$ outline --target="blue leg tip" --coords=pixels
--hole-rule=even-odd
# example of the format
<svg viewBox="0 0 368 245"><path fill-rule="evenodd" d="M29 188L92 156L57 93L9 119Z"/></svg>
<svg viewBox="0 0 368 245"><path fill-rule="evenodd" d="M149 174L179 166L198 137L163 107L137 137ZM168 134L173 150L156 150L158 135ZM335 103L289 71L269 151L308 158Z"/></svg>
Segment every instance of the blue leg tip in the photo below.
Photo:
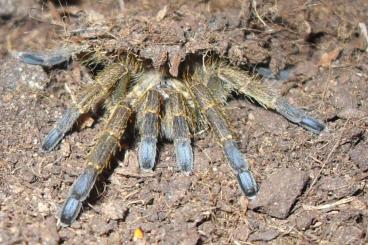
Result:
<svg viewBox="0 0 368 245"><path fill-rule="evenodd" d="M58 144L62 139L64 136L64 134L57 128L53 128L48 134L45 138L42 143L42 150L46 152L52 151Z"/></svg>
<svg viewBox="0 0 368 245"><path fill-rule="evenodd" d="M176 161L179 168L182 172L189 174L193 171L193 155L192 148L190 144L190 143L189 139L188 141L175 142L176 154Z"/></svg>
<svg viewBox="0 0 368 245"><path fill-rule="evenodd" d="M320 133L325 127L326 126L315 119L310 117L304 117L300 123L302 126L316 133Z"/></svg>
<svg viewBox="0 0 368 245"><path fill-rule="evenodd" d="M252 174L249 170L243 170L237 174L237 179L240 186L243 192L247 197L251 199L255 197L259 189L258 190L258 186Z"/></svg>
<svg viewBox="0 0 368 245"><path fill-rule="evenodd" d="M20 60L20 61L26 64L35 65L43 65L45 62L43 58L39 55L35 53L23 53L23 52L18 56Z"/></svg>
<svg viewBox="0 0 368 245"><path fill-rule="evenodd" d="M138 152L138 158L140 166L143 170L151 170L154 168L156 156L156 146L157 140L152 138L145 138L140 142Z"/></svg>
<svg viewBox="0 0 368 245"><path fill-rule="evenodd" d="M60 219L61 225L64 226L68 226L72 224L73 222L77 217L79 213L82 203L76 199L71 197L72 198L68 198L65 203L61 212Z"/></svg>

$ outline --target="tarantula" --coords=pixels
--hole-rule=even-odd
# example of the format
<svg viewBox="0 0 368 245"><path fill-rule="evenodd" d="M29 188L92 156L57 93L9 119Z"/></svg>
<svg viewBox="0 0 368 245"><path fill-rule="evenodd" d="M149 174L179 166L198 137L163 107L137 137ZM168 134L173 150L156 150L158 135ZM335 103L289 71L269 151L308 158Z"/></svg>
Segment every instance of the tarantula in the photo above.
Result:
<svg viewBox="0 0 368 245"><path fill-rule="evenodd" d="M207 125L214 131L228 161L235 174L241 189L248 198L253 198L258 191L258 187L245 158L237 147L236 143L224 110L227 98L234 92L243 94L268 109L274 110L293 122L317 134L324 129L324 125L317 120L306 115L303 111L292 106L272 88L263 84L259 79L238 68L213 59L207 59L203 64L200 62L191 66L182 78L174 78L148 68L142 63L128 54L119 58L117 62L106 66L94 79L95 83L88 86L78 97L76 104L70 106L45 138L42 144L42 149L47 152L53 150L75 123L80 116L94 110L104 101L109 113L108 120L103 130L97 137L97 142L87 157L87 165L84 171L74 183L60 214L60 221L62 225L70 225L76 218L84 201L88 196L99 174L108 167L111 160L121 148L120 143L129 120L135 118L136 126L139 130L140 140L138 147L138 157L140 168L144 170L153 170L155 164L158 138L161 136L174 142L177 167L185 174L189 175L193 169L193 157L191 141L192 134L197 130ZM22 52L18 54L19 59L28 64L48 66L63 62L68 58L60 52L49 54Z"/></svg>
<svg viewBox="0 0 368 245"><path fill-rule="evenodd" d="M103 105L107 108L108 119L102 131L96 138L96 143L88 155L85 169L72 186L69 194L62 208L59 218L61 225L68 226L77 218L83 202L88 196L98 177L109 165L115 154L121 150L121 144L129 122L133 121L139 133L138 156L139 165L142 170L153 170L155 166L158 140L160 136L174 142L177 168L188 176L193 170L194 159L192 148L192 134L209 126L214 132L237 179L241 190L249 198L255 197L258 187L247 162L239 150L224 108L228 98L235 94L242 94L266 108L278 112L290 121L301 126L314 133L318 134L324 129L324 125L301 110L292 106L271 87L264 84L261 79L231 64L221 55L205 55L206 50L195 57L178 56L172 55L173 60L178 57L184 62L176 62L176 68L180 67L181 72L176 72L166 64L158 68L141 52L144 46L136 42L140 35L133 33L153 29L151 37L142 39L154 45L161 45L162 49L181 46L184 39L193 40L197 30L203 30L207 23L202 21L202 16L190 12L186 15L185 9L168 19L167 23L155 22L150 26L143 11L144 22L138 18L131 21L119 18L120 22L114 24L99 36L86 37L89 32L103 28L99 25L95 28L85 27L76 31L84 37L78 39L78 44L70 43L63 48L49 52L17 52L16 57L24 63L49 67L59 66L72 60L78 60L90 68L96 65L100 68L94 78L94 83L86 85L77 97L76 102L67 109L42 142L42 149L47 152L54 150L67 133L71 130L81 116L95 110ZM182 31L160 33L170 24L175 23L184 16L191 19L190 23L203 23L190 30L183 25L179 27ZM176 46L164 46L173 43L182 42ZM148 28L136 28L144 24ZM236 25L230 31L240 27ZM244 35L239 35L238 38L242 39Z"/></svg>

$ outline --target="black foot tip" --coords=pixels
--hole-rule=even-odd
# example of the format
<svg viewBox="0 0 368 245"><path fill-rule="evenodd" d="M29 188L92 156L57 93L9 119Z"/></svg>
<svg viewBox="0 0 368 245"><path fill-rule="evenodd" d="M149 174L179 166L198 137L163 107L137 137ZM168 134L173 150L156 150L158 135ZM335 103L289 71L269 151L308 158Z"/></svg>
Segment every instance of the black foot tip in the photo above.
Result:
<svg viewBox="0 0 368 245"><path fill-rule="evenodd" d="M64 136L62 132L58 129L57 128L53 128L48 134L45 138L42 143L42 150L46 152L52 151L58 144L62 139Z"/></svg>
<svg viewBox="0 0 368 245"><path fill-rule="evenodd" d="M237 174L237 179L240 186L243 192L249 199L253 199L256 195L259 189L258 190L258 186L252 174L249 170L244 170Z"/></svg>
<svg viewBox="0 0 368 245"><path fill-rule="evenodd" d="M74 221L77 217L79 213L82 203L78 200L74 198L68 198L65 203L61 212L60 219L61 226L70 226Z"/></svg>

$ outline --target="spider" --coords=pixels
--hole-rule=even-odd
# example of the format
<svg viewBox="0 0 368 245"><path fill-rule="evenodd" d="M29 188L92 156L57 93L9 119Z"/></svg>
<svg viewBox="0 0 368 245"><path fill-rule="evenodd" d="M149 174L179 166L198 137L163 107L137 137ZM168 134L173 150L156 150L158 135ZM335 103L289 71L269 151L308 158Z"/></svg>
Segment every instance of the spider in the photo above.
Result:
<svg viewBox="0 0 368 245"><path fill-rule="evenodd" d="M80 116L96 109L102 101L109 100L106 104L109 112L108 120L102 131L97 137L97 142L87 157L87 163L86 168L73 184L60 214L60 221L62 225L70 225L77 217L83 202L88 196L99 174L109 166L109 162L120 149L120 141L124 134L129 119L135 118L140 137L140 141L138 145L138 157L140 168L144 170L154 170L155 164L158 138L161 136L173 142L175 147L176 163L179 170L188 175L192 172L194 164L191 141L191 136L196 130L208 125L214 131L228 161L238 181L241 191L249 198L255 197L258 187L247 162L238 148L224 109L228 97L234 92L243 94L259 103L266 108L274 110L293 122L317 134L324 129L324 125L317 120L307 115L303 111L292 106L282 97L278 96L274 89L265 85L258 79L237 67L233 67L221 62L210 59L204 65L196 64L192 72L185 75L182 79L166 76L161 72L143 68L141 63L128 57L126 60L106 66L94 79L95 83L91 84L78 97L77 103L69 107L44 139L42 145L42 149L47 152L53 150L75 123ZM57 54L49 55L27 52L21 52L18 57L25 63L36 65L48 65L65 61L65 57Z"/></svg>
<svg viewBox="0 0 368 245"><path fill-rule="evenodd" d="M109 165L115 154L121 150L121 143L129 122L133 120L139 134L138 153L138 160L141 170L152 171L156 163L157 143L160 138L165 138L174 143L177 168L184 174L190 175L193 170L194 159L192 148L192 135L200 130L208 127L214 132L244 195L250 199L255 197L259 189L246 159L237 147L236 137L231 128L231 124L227 118L225 107L227 101L233 94L242 94L266 108L277 112L290 121L316 134L320 133L325 127L320 121L309 116L303 111L291 105L271 87L264 84L261 79L215 55L206 56L202 54L181 65L181 72L174 77L166 65L157 70L144 58L137 53L111 48L111 44L103 40L98 44L72 45L49 52L18 52L16 55L18 59L27 64L53 67L76 59L86 65L97 64L104 68L94 76L94 83L87 85L77 97L76 102L67 109L42 142L42 150L48 152L54 150L64 137L73 127L81 116L95 110L103 105L107 108L107 121L102 131L97 135L95 144L86 158L86 167L73 184L61 210L59 218L61 226L69 226L75 221L84 202L95 184L97 178Z"/></svg>

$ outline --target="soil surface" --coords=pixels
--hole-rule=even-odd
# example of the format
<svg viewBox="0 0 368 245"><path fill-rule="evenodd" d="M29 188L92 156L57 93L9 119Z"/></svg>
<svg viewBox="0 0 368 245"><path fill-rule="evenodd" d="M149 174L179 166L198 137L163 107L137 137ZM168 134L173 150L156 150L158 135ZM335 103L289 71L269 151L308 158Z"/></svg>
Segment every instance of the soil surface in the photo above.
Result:
<svg viewBox="0 0 368 245"><path fill-rule="evenodd" d="M368 24L368 5L365 0L311 1L292 0L270 1L194 1L188 5L183 1L38 1L19 0L15 1L0 0L0 244L246 244L366 244L368 240L368 195L366 186L368 173L368 40L364 33ZM195 171L192 176L185 176L176 170L173 144L165 142L161 145L157 168L151 173L139 172L135 145L127 145L112 164L110 169L100 180L76 221L71 227L62 228L57 225L57 215L72 183L85 167L85 155L95 142L94 138L105 122L96 116L91 117L66 137L55 152L45 153L40 150L40 143L67 106L72 103L72 89L90 81L87 69L75 62L64 69L47 69L23 64L13 58L14 51L33 50L44 50L61 46L70 39L83 45L86 40L95 46L111 33L120 33L104 45L138 54L142 58L150 60L155 68L168 64L171 76L179 76L181 65L193 56L214 53L235 65L254 70L267 77L264 82L276 87L289 101L325 123L328 128L319 135L315 135L289 122L274 112L268 111L244 98L231 99L226 107L234 131L238 136L238 145L247 158L261 188L257 197L252 202L243 196L218 144L210 131L194 136Z"/></svg>

